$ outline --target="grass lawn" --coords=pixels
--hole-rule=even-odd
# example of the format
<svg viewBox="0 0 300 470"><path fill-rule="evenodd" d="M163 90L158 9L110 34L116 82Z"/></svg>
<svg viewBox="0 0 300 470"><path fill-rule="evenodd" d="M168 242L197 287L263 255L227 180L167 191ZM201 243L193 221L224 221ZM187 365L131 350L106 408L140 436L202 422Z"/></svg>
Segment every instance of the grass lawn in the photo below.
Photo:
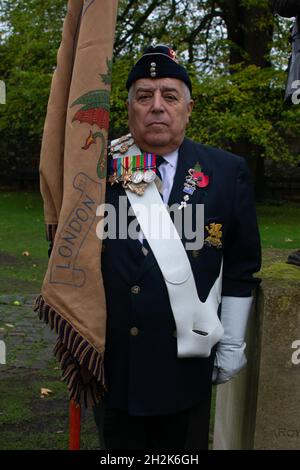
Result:
<svg viewBox="0 0 300 470"><path fill-rule="evenodd" d="M39 293L47 265L47 255L48 245L45 239L42 198L37 192L0 192L0 340L2 331L9 344L8 359L13 365L10 370L5 370L0 376L0 449L66 449L68 440L68 395L65 385L60 382L60 373L57 362L51 355L49 347L51 341L45 340L42 328L46 331L49 327L39 326L39 321L32 317L30 305L25 305L21 296ZM264 259L263 272L268 275L268 266L274 263L278 265L278 276L284 276L284 272L298 271L297 267L287 265L285 261L288 253L294 249L300 249L300 204L283 203L258 205L257 210L262 242ZM98 445L97 431L90 411L83 420L82 439L82 448L96 449ZM41 386L51 389L53 394L43 400L38 396ZM20 300L20 307L13 307L13 300ZM216 386L214 388L212 409L214 410ZM13 323L14 329L7 327L7 323ZM213 412L212 414L211 433L213 429ZM32 324L35 331L31 334Z"/></svg>
<svg viewBox="0 0 300 470"><path fill-rule="evenodd" d="M300 249L300 204L288 203L261 204L257 205L257 213L263 249L286 249L291 250L296 249Z"/></svg>
<svg viewBox="0 0 300 470"><path fill-rule="evenodd" d="M43 215L43 206L41 197L39 193L25 192L0 192L0 294L21 293L38 293L40 289L41 284L47 265L47 243L45 239L45 233Z"/></svg>
<svg viewBox="0 0 300 470"><path fill-rule="evenodd" d="M0 192L0 294L27 293L38 293L46 270L48 245L45 239L45 235L43 215L43 202L38 192ZM283 203L279 204L257 205L257 211L263 249L282 249L291 250L300 248L300 204Z"/></svg>

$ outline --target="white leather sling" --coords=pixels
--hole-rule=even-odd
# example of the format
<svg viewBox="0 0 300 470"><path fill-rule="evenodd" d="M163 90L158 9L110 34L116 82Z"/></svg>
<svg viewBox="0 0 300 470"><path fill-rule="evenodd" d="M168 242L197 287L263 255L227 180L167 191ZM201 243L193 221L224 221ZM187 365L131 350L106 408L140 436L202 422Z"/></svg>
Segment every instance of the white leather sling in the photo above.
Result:
<svg viewBox="0 0 300 470"><path fill-rule="evenodd" d="M190 263L176 228L162 200L156 185L153 181L147 187L144 194L140 196L127 189L125 191L135 215L156 259L164 278L168 292L177 332L177 354L178 358L191 357L210 357L212 347L223 337L224 330L217 314L221 299L222 279L222 262L220 272L205 302L200 301ZM134 143L127 151L126 155L138 155L142 152ZM111 142L111 146L116 145L117 139ZM112 158L117 158L123 155L115 154Z"/></svg>
<svg viewBox="0 0 300 470"><path fill-rule="evenodd" d="M144 194L140 196L126 188L126 193L137 219L144 234L147 239L163 275L167 288L177 330L177 354L179 358L192 357L209 357L213 346L218 342L223 335L224 331L217 314L218 309L221 299L222 277L222 262L219 275L210 291L209 295L204 303L199 299L191 266L183 245L175 226L162 200L156 185L154 181L147 186Z"/></svg>

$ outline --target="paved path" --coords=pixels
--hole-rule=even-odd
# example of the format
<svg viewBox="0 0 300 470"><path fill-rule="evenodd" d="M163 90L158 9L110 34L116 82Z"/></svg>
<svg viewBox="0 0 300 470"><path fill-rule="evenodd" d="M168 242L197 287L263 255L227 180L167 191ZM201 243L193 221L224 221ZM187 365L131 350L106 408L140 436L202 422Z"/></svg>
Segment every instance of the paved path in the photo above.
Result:
<svg viewBox="0 0 300 470"><path fill-rule="evenodd" d="M52 351L56 341L56 337L49 327L42 322L32 308L36 295L27 295L23 296L11 295L2 295L0 298L0 340L4 341L6 348L6 365L0 364L0 374L2 378L13 369L21 367L38 369L42 369L46 368L53 355Z"/></svg>
<svg viewBox="0 0 300 470"><path fill-rule="evenodd" d="M40 320L32 308L36 295L27 294L22 296L18 295L0 295L0 341L4 341L6 346L6 365L0 363L0 450L47 449L68 449L69 422L69 407L67 387L60 379L61 375L59 364L53 354L53 348L56 342L56 335ZM82 420L81 449L99 449L98 435L92 411L82 409ZM42 400L40 394L41 387L52 389L52 394Z"/></svg>

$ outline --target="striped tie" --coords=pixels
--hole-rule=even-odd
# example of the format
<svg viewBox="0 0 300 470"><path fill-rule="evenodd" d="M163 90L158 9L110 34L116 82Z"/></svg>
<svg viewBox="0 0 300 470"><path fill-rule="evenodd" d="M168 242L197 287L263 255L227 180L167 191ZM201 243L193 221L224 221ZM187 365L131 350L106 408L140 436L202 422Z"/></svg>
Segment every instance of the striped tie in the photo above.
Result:
<svg viewBox="0 0 300 470"><path fill-rule="evenodd" d="M160 179L162 180L162 178L161 174L159 170L159 166L163 163L167 162L166 161L162 156L157 156L156 159L156 172Z"/></svg>

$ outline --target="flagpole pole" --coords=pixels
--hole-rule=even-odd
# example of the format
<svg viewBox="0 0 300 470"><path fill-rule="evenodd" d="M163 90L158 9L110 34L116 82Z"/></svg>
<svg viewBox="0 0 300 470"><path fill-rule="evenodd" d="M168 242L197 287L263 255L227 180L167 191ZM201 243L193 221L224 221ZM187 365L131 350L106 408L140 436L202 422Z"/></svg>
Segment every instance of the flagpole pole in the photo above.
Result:
<svg viewBox="0 0 300 470"><path fill-rule="evenodd" d="M70 419L69 442L69 450L80 450L80 439L81 417L81 407L74 402L74 400L70 401L69 415Z"/></svg>

